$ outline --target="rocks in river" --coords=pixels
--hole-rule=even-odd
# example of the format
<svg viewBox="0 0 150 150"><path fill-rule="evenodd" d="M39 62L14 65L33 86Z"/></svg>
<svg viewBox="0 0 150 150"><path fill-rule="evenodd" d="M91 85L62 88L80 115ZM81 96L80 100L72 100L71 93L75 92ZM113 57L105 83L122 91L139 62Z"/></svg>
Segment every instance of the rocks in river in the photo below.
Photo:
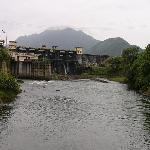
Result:
<svg viewBox="0 0 150 150"><path fill-rule="evenodd" d="M19 79L17 79L17 82L21 84L25 82L24 81Z"/></svg>
<svg viewBox="0 0 150 150"><path fill-rule="evenodd" d="M104 83L109 83L106 79L100 78L94 78L96 79L92 79L92 80Z"/></svg>

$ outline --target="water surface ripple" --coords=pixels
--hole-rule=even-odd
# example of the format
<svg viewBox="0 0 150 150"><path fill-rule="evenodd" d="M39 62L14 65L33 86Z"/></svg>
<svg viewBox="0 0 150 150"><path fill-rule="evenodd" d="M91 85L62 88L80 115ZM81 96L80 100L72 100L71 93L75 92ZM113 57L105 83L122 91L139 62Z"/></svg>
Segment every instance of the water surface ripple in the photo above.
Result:
<svg viewBox="0 0 150 150"><path fill-rule="evenodd" d="M22 85L22 92L15 101L4 106L0 106L0 150L150 150L150 99L137 94L132 91L128 91L126 85L120 84L115 82L103 83L97 81L85 80L76 80L72 81L26 81Z"/></svg>

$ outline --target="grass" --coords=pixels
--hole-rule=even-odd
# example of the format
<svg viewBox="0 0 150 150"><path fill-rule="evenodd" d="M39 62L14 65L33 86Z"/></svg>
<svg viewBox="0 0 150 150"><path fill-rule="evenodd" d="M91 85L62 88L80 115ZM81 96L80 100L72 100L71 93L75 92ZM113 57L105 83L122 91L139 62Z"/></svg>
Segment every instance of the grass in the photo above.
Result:
<svg viewBox="0 0 150 150"><path fill-rule="evenodd" d="M13 101L18 93L17 93L13 91L8 91L0 90L0 103L5 103Z"/></svg>
<svg viewBox="0 0 150 150"><path fill-rule="evenodd" d="M123 83L126 83L127 79L126 77L122 76L117 76L115 77L109 77L108 79L112 81Z"/></svg>
<svg viewBox="0 0 150 150"><path fill-rule="evenodd" d="M16 98L14 97L18 96L16 95L21 92L20 86L17 82L17 81L14 77L7 73L0 73L0 103L5 103L10 102Z"/></svg>

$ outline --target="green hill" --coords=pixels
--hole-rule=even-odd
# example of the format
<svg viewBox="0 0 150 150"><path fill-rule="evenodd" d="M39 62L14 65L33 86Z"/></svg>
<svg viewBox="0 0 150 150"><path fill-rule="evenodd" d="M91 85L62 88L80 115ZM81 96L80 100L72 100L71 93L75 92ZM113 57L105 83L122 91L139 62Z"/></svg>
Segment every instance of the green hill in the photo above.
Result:
<svg viewBox="0 0 150 150"><path fill-rule="evenodd" d="M86 52L90 54L100 55L104 55L117 56L121 55L122 51L122 50L133 46L131 45L126 41L123 39L119 37L115 38L113 38L107 39L103 41L101 41L90 49L90 50Z"/></svg>

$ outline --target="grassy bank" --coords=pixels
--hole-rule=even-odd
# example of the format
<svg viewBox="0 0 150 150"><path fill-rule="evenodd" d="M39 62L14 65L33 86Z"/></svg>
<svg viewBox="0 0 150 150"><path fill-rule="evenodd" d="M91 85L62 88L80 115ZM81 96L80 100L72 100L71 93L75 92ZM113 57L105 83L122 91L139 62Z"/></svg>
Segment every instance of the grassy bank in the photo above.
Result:
<svg viewBox="0 0 150 150"><path fill-rule="evenodd" d="M115 73L109 70L111 69L108 67L94 67L92 68L91 69L91 70L85 73L82 73L80 76L80 78L86 79L90 79L103 78L108 79L108 80L122 83L126 83L127 82L127 78L121 74L119 73Z"/></svg>
<svg viewBox="0 0 150 150"><path fill-rule="evenodd" d="M127 77L120 74L121 75L117 74L116 75L114 74L110 74L108 70L108 73L105 72L105 75L103 71L103 73L100 73L101 71L99 73L95 73L91 71L89 72L83 73L79 75L62 75L56 74L51 76L53 77L50 79L55 80L60 80L64 81L71 80L86 79L89 79L97 81L101 81L104 79L100 80L97 80L98 78L102 78L112 81L118 82L123 84L127 84L129 88L130 89L134 90L143 95L150 96L150 87L148 88L146 89L148 90L138 90L130 88L128 79ZM108 68L99 68L100 70L106 69Z"/></svg>
<svg viewBox="0 0 150 150"><path fill-rule="evenodd" d="M114 77L109 77L108 80L115 81L116 82L123 83L123 84L127 83L127 78L123 76L118 76Z"/></svg>
<svg viewBox="0 0 150 150"><path fill-rule="evenodd" d="M5 103L13 101L18 93L17 93L13 91L8 91L0 90L0 103Z"/></svg>
<svg viewBox="0 0 150 150"><path fill-rule="evenodd" d="M65 75L53 74L51 77L52 80L60 80L64 81L69 80L86 79L96 80L97 78L101 78L108 79L108 80L122 83L126 83L127 79L126 77L122 76L112 76L108 75L105 71L105 75L104 72L102 74L102 70L105 68L101 69L103 68L100 68L101 71L99 73L95 73L91 71L89 72L83 73L79 75Z"/></svg>
<svg viewBox="0 0 150 150"><path fill-rule="evenodd" d="M13 100L17 95L20 91L20 87L15 78L9 74L8 75L9 70L9 66L8 68L10 61L10 56L8 52L8 49L4 48L0 48L0 104L3 103L9 102Z"/></svg>
<svg viewBox="0 0 150 150"><path fill-rule="evenodd" d="M0 73L0 103L4 103L12 101L17 95L20 91L20 87L15 78L12 76L6 73Z"/></svg>

